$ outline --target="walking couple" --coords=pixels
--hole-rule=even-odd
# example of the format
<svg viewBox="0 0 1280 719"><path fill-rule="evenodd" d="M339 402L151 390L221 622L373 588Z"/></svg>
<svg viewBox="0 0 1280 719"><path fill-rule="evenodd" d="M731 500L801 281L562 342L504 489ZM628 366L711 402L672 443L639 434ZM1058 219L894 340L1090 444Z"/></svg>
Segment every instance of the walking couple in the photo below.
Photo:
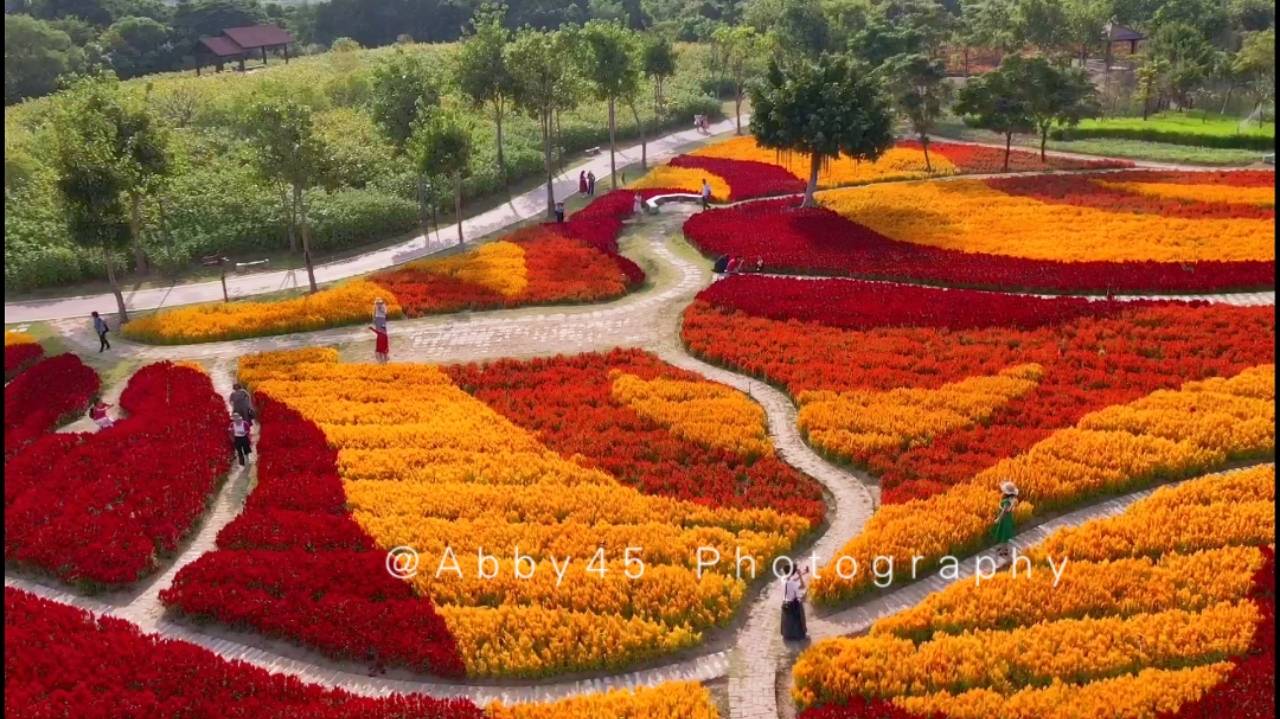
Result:
<svg viewBox="0 0 1280 719"><path fill-rule="evenodd" d="M592 171L581 171L579 177L579 194L590 196L595 196L596 177Z"/></svg>

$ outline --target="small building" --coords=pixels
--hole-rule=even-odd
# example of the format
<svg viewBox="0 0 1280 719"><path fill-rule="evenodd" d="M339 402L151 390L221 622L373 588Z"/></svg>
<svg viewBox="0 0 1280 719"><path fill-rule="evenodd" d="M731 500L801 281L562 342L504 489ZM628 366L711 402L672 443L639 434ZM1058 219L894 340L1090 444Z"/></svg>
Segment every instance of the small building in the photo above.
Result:
<svg viewBox="0 0 1280 719"><path fill-rule="evenodd" d="M268 51L281 51L287 65L289 58L289 47L294 41L290 33L275 25L257 25L224 29L221 35L201 38L196 48L195 58L196 74L200 76L202 67L207 64L216 65L217 71L222 71L226 62L238 62L240 71L245 71L245 60L260 53L264 66L268 61Z"/></svg>
<svg viewBox="0 0 1280 719"><path fill-rule="evenodd" d="M1145 35L1131 28L1114 22L1107 23L1104 32L1104 39L1107 43L1107 55L1111 56L1113 46L1118 44L1123 48L1127 46L1128 54L1135 54L1138 50L1138 44L1146 39Z"/></svg>

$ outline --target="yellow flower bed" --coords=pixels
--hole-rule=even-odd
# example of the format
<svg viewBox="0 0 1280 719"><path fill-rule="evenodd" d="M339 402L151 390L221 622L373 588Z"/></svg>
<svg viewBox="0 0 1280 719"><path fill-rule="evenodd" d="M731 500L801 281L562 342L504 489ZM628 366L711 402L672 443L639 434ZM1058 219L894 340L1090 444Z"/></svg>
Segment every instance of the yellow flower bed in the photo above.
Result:
<svg viewBox="0 0 1280 719"><path fill-rule="evenodd" d="M941 635L921 643L887 635L837 639L824 642L801 656L794 669L797 698L804 704L856 695L890 697L985 688L1004 694L1057 678L1082 682L1150 668L1173 668L1206 657L1219 657L1242 653L1249 647L1260 613L1253 601L1221 602L1194 613L1179 609L1131 616L1059 620L1006 631L975 631L959 635Z"/></svg>
<svg viewBox="0 0 1280 719"><path fill-rule="evenodd" d="M401 317L401 308L393 296L373 282L362 280L352 280L318 292L287 300L271 301L240 301L229 303L214 303L156 311L125 324L122 333L132 339L159 344L178 344L228 340L262 335L308 331L355 323L371 318L374 299L383 298L387 303L389 317Z"/></svg>
<svg viewBox="0 0 1280 719"><path fill-rule="evenodd" d="M1164 199L1170 199L1201 203L1225 203L1273 206L1275 198L1275 187L1248 187L1213 184L1193 184L1158 182L1127 182L1098 180L1094 183L1102 187Z"/></svg>
<svg viewBox="0 0 1280 719"><path fill-rule="evenodd" d="M4 336L5 338L5 346L25 344L33 344L39 342L31 333L5 330Z"/></svg>
<svg viewBox="0 0 1280 719"><path fill-rule="evenodd" d="M653 687L578 696L554 702L510 705L495 702L486 709L489 719L719 719L719 714L709 691L702 685L691 682L672 682Z"/></svg>
<svg viewBox="0 0 1280 719"><path fill-rule="evenodd" d="M820 171L818 184L820 189L893 180L925 178L934 175L953 175L959 171L954 163L940 153L929 153L933 172L926 170L923 151L914 148L894 147L885 152L876 162L858 162L847 157L827 162ZM697 156L760 162L782 166L799 179L807 182L809 175L809 157L795 153L783 153L759 146L752 135L737 137L696 150L690 154Z"/></svg>
<svg viewBox="0 0 1280 719"><path fill-rule="evenodd" d="M1160 215L1110 211L1058 203L1004 193L979 180L957 180L943 183L929 182L874 186L826 193L820 198L821 204L855 222L896 240L946 249L1045 260L1070 261L1148 261L1173 262L1274 260L1274 225L1271 220L1239 218L1230 219L1165 217Z"/></svg>
<svg viewBox="0 0 1280 719"><path fill-rule="evenodd" d="M1166 552L1188 552L1232 545L1260 545L1273 543L1275 535L1275 466L1271 464L1246 470L1192 480L1175 487L1162 488L1116 517L1096 520L1074 528L1063 529L1032 550L1031 556L1039 561L1046 556L1068 556L1081 561L1097 561L1121 557L1157 556Z"/></svg>
<svg viewBox="0 0 1280 719"><path fill-rule="evenodd" d="M416 270L477 284L495 291L507 297L513 297L523 292L528 284L528 274L525 259L525 250L518 244L508 241L498 241L482 245L472 250L451 257L420 260L406 264L401 270Z"/></svg>
<svg viewBox="0 0 1280 719"><path fill-rule="evenodd" d="M767 559L785 550L809 528L807 520L767 509L716 509L676 499L641 494L602 472L563 457L456 385L436 366L408 364L368 365L337 363L332 352L309 350L304 362L286 354L247 359L240 377L318 424L337 453L347 503L357 523L382 547L413 546L422 556L418 574L407 581L434 600L456 640L469 676L525 676L616 668L696 644L706 628L727 622L742 599L747 583L734 575L733 557L738 546L767 571ZM700 546L717 547L726 560L698 578L694 564ZM628 579L627 547L642 548L632 556L644 562L643 578ZM533 570L533 579L517 579L515 569ZM477 576L481 570L499 573L493 580ZM517 567L514 551L529 559Z"/></svg>
<svg viewBox="0 0 1280 719"><path fill-rule="evenodd" d="M926 696L897 698L893 702L906 711L928 716L938 711L950 719L1081 719L1155 719L1157 713L1174 712L1183 705L1197 700L1213 687L1223 681L1231 670L1231 663L1220 662L1186 669L1147 669L1135 674L1081 684L1068 683L1056 680L1045 688L1027 688L1007 696L988 689L977 689L956 694L940 693Z"/></svg>
<svg viewBox="0 0 1280 719"><path fill-rule="evenodd" d="M1156 560L1147 557L1094 562L1077 562L1073 555L1048 554L1056 563L1068 558L1059 583L1049 566L1042 564L1016 578L1005 571L981 583L959 582L933 594L915 606L880 620L872 626L872 634L915 638L940 633L955 633L975 629L999 629L1059 619L1111 615L1129 615L1175 609L1198 610L1220 602L1240 600L1251 589L1253 574L1263 566L1264 556L1256 547L1229 546L1188 555L1169 553Z"/></svg>
<svg viewBox="0 0 1280 719"><path fill-rule="evenodd" d="M677 436L710 447L722 448L750 456L772 455L772 447L767 435L766 417L762 408L740 392L729 387L708 382L680 381L661 378L648 381L627 373L615 373L611 395L645 417L669 429Z"/></svg>
<svg viewBox="0 0 1280 719"><path fill-rule="evenodd" d="M703 179L708 181L712 190L712 200L719 202L728 202L732 189L723 177L703 169L679 167L664 164L650 170L647 174L627 185L628 189L677 189L692 193L700 193Z"/></svg>
<svg viewBox="0 0 1280 719"><path fill-rule="evenodd" d="M836 557L853 557L861 571L849 579L839 577L830 563L811 583L811 592L817 602L834 603L868 589L875 577L866 569L875 556L892 556L897 566L907 566L916 555L926 557L925 566L944 555L973 549L982 544L995 518L1001 482L1012 479L1022 492L1016 517L1020 523L1037 509L1066 505L1086 496L1127 490L1135 485L1169 477L1203 472L1237 457L1274 453L1274 364L1251 368L1229 379L1188 383L1178 390L1157 392L1129 403L1086 415L1075 427L1059 430L1016 457L1003 460L964 484L925 499L881 507L860 533Z"/></svg>
<svg viewBox="0 0 1280 719"><path fill-rule="evenodd" d="M1043 372L1039 365L1027 364L1006 369L993 376L970 378L934 389L900 388L885 392L859 391L836 392L827 390L801 392L799 398L798 425L810 441L823 448L846 458L859 458L874 450L909 447L926 442L934 436L983 421L997 409L1029 392L1036 387Z"/></svg>
<svg viewBox="0 0 1280 719"><path fill-rule="evenodd" d="M1209 550L1192 554L1204 533L1186 521L1187 513L1210 507L1217 511L1274 496L1274 464L1243 471L1211 475L1160 490L1114 517L1060 530L1029 551L1034 571L1015 577L1005 571L981 582L961 581L873 625L870 636L823 641L804 653L794 668L795 699L803 705L841 701L854 696L880 697L907 711L968 719L1074 717L1154 718L1157 712L1176 712L1183 704L1196 700L1226 677L1231 665L1219 661L1247 650L1262 616L1248 595L1265 556L1255 545L1274 542L1274 526L1247 539L1224 525ZM1118 539L1122 532L1131 539L1153 529L1153 513L1159 514L1162 547L1149 546L1142 553ZM1059 586L1045 560L1066 561Z"/></svg>

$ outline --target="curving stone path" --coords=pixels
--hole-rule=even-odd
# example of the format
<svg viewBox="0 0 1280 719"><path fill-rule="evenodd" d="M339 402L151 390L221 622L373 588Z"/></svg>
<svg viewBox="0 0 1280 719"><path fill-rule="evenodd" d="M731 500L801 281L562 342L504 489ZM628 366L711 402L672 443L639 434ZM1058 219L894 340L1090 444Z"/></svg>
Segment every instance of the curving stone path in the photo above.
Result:
<svg viewBox="0 0 1280 719"><path fill-rule="evenodd" d="M767 384L700 361L687 354L678 335L682 310L711 277L706 261L684 244L668 240L692 209L670 207L655 218L642 219L625 235L623 250L645 263L655 281L645 290L604 305L508 310L394 322L392 353L396 360L444 362L606 350L618 346L637 346L655 351L665 361L749 393L766 411L770 436L782 459L822 483L828 496L828 517L812 547L812 554L829 558L864 525L878 503L877 483L866 474L827 463L804 443L797 430L794 405L786 395ZM545 682L463 683L429 680L401 671L371 677L364 666L330 660L291 644L217 626L196 626L167 615L157 597L180 568L213 547L218 531L239 513L252 481L252 468L234 472L220 490L201 525L169 567L131 592L89 597L6 570L5 583L67 604L133 621L144 630L195 643L220 655L327 686L339 686L358 695L381 696L398 692L423 692L442 697L465 697L478 701L531 702L627 687L650 686L673 680L709 681L728 677L731 719L773 719L780 715L779 693L787 690L779 675L799 648L785 646L780 637L779 584L770 582L743 604L743 621L729 634L711 642L729 649L704 648L703 653L671 660L656 667L601 677ZM214 365L211 374L220 392L228 391L234 359L247 353L326 344L370 344L362 327L198 345L156 347L118 341L113 353L128 360L195 359ZM875 619L916 603L948 582L934 575L833 615L811 617L811 636L821 638L864 631ZM1145 490L1066 514L1025 531L1015 541L1020 548L1036 542L1055 529L1114 514L1151 492ZM80 319L54 323L69 344L82 351L96 352L96 344ZM1232 295L1217 301L1274 304L1274 292L1249 297Z"/></svg>

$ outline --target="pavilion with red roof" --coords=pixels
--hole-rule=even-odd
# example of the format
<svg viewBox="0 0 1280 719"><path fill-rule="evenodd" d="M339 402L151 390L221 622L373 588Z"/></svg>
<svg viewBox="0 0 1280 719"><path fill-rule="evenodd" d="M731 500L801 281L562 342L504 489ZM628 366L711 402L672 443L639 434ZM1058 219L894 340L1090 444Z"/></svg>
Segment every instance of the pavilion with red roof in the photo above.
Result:
<svg viewBox="0 0 1280 719"><path fill-rule="evenodd" d="M281 50L286 64L289 59L288 47L295 41L290 33L276 25L268 24L223 29L221 35L201 38L196 50L195 62L197 76L201 73L202 65L215 64L220 72L226 62L237 61L241 71L245 71L245 60L260 51L263 64L267 63L267 50Z"/></svg>

